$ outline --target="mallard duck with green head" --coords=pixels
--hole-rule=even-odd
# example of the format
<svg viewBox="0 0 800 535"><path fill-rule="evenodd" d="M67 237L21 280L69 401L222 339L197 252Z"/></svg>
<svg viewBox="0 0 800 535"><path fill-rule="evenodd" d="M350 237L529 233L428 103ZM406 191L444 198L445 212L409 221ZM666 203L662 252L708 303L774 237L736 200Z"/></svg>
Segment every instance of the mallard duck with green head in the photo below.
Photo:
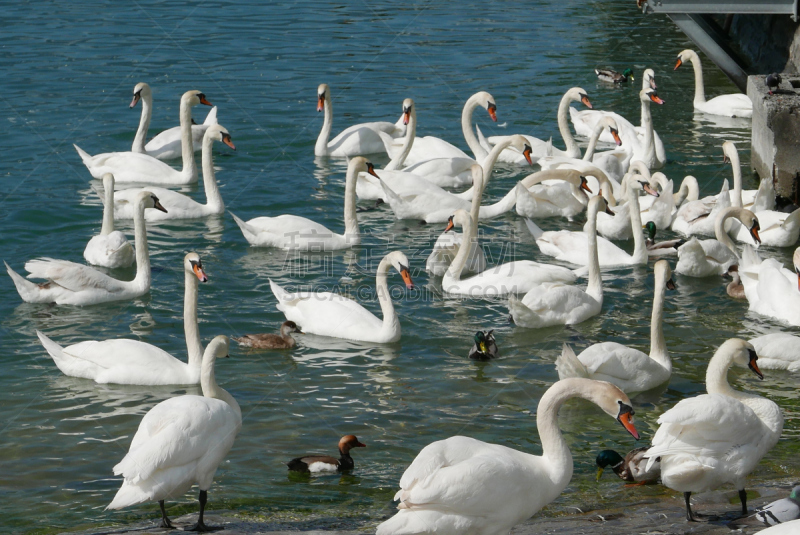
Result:
<svg viewBox="0 0 800 535"><path fill-rule="evenodd" d="M658 257L672 255L677 255L677 249L687 241L681 238L657 242L655 240L657 229L657 225L652 221L648 221L643 227L646 231L647 238L645 243L647 248L649 257Z"/></svg>
<svg viewBox="0 0 800 535"><path fill-rule="evenodd" d="M624 458L614 450L604 450L599 453L596 458L596 462L598 469L596 480L599 481L605 468L609 466L620 479L632 483L645 484L657 481L660 476L660 463L656 462L649 471L645 470L647 460L642 456L650 447L641 447L630 451Z"/></svg>
<svg viewBox="0 0 800 535"><path fill-rule="evenodd" d="M627 83L628 79L634 82L634 77L632 69L628 68L621 73L610 69L595 69L595 72L600 80L605 82L617 84L622 83Z"/></svg>
<svg viewBox="0 0 800 535"><path fill-rule="evenodd" d="M469 358L476 360L487 360L495 358L498 356L498 349L492 330L487 333L483 331L479 331L475 334L474 339L475 343L469 353Z"/></svg>

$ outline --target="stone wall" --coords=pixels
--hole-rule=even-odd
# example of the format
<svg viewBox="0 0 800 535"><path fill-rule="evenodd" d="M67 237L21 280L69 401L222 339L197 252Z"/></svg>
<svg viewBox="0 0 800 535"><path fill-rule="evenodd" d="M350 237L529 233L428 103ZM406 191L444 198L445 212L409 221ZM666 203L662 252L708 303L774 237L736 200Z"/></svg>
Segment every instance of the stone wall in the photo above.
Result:
<svg viewBox="0 0 800 535"><path fill-rule="evenodd" d="M749 63L750 72L762 73L781 72L800 73L800 23L794 21L787 15L734 15L731 23L730 34Z"/></svg>

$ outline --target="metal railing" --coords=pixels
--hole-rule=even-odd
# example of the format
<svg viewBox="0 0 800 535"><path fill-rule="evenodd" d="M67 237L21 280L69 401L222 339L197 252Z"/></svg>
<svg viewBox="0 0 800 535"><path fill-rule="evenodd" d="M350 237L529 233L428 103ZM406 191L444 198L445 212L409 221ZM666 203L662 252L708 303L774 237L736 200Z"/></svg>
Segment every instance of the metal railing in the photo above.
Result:
<svg viewBox="0 0 800 535"><path fill-rule="evenodd" d="M685 13L690 14L780 14L791 15L795 21L798 16L798 0L703 0L699 1L681 0L646 0L644 8L649 12L667 14Z"/></svg>

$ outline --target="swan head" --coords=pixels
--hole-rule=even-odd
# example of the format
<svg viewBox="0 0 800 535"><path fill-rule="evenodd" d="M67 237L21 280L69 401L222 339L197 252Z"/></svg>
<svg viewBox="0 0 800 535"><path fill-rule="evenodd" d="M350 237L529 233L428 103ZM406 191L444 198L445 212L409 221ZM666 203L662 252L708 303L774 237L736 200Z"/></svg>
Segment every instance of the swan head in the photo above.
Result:
<svg viewBox="0 0 800 535"><path fill-rule="evenodd" d="M608 128L617 146L621 146L622 142L618 132L618 126L616 122L612 117L608 116L603 116L600 122L604 127Z"/></svg>
<svg viewBox="0 0 800 535"><path fill-rule="evenodd" d="M376 173L374 169L374 165L365 158L360 156L358 156L349 160L347 174L350 176L357 177L359 173L365 172L377 178L381 179Z"/></svg>
<svg viewBox="0 0 800 535"><path fill-rule="evenodd" d="M207 137L216 141L220 141L222 142L234 150L236 150L236 148L232 141L231 136L225 127L218 124L214 124L209 126L204 135L204 137Z"/></svg>
<svg viewBox="0 0 800 535"><path fill-rule="evenodd" d="M457 209L448 219L448 223L444 231L447 232L453 229L457 225L463 228L469 227L472 223L472 219L470 213L463 209Z"/></svg>
<svg viewBox="0 0 800 535"><path fill-rule="evenodd" d="M209 106L213 106L206 98L205 94L200 91L196 90L190 90L183 94L181 101L186 102L191 106L195 106L199 104L203 104Z"/></svg>
<svg viewBox="0 0 800 535"><path fill-rule="evenodd" d="M145 209L152 208L156 209L165 213L168 211L160 204L158 197L154 194L148 191L144 190L137 195L137 205L142 204Z"/></svg>
<svg viewBox="0 0 800 535"><path fill-rule="evenodd" d="M681 65L687 61L692 61L697 58L697 54L693 50L689 49L686 49L678 54L676 64L673 70L677 70Z"/></svg>
<svg viewBox="0 0 800 535"><path fill-rule="evenodd" d="M215 359L224 358L229 358L229 338L224 335L218 335L207 345L203 355L203 361L210 357Z"/></svg>
<svg viewBox="0 0 800 535"><path fill-rule="evenodd" d="M318 90L318 100L317 111L320 112L324 110L326 100L330 99L329 98L329 89L328 85L323 83L319 85Z"/></svg>
<svg viewBox="0 0 800 535"><path fill-rule="evenodd" d="M643 71L643 78L644 82L648 84L651 89L657 89L657 87L655 79L655 75L653 69L648 68Z"/></svg>
<svg viewBox="0 0 800 535"><path fill-rule="evenodd" d="M525 137L519 134L511 135L510 146L522 153L526 160L529 165L533 165L531 156L532 152L532 148Z"/></svg>
<svg viewBox="0 0 800 535"><path fill-rule="evenodd" d="M640 180L632 177L634 175L628 175L632 178L629 179L629 187L634 190L641 190L650 195L656 197L660 196L658 192L651 186L649 180Z"/></svg>
<svg viewBox="0 0 800 535"><path fill-rule="evenodd" d="M623 463L624 459L620 454L613 450L603 450L596 456L596 463L598 467L596 481L599 481L605 468L608 466L615 468Z"/></svg>
<svg viewBox="0 0 800 535"><path fill-rule="evenodd" d="M725 141L722 146L723 154L723 163L727 163L734 160L734 159L738 159L738 153L737 149L735 145L732 141Z"/></svg>
<svg viewBox="0 0 800 535"><path fill-rule="evenodd" d="M585 90L579 87L573 87L567 91L566 95L570 100L583 103L587 108L592 109L593 107L589 99L588 94Z"/></svg>
<svg viewBox="0 0 800 535"><path fill-rule="evenodd" d="M721 213L718 217L722 217L727 212L735 215L748 230L752 238L758 244L762 243L759 235L760 225L756 216L752 211L735 207L731 207Z"/></svg>
<svg viewBox="0 0 800 535"><path fill-rule="evenodd" d="M654 266L654 278L666 281L666 288L670 290L675 290L676 286L675 283L671 277L672 273L668 260L663 259L656 262ZM653 228L655 232L655 226L653 223Z"/></svg>
<svg viewBox="0 0 800 535"><path fill-rule="evenodd" d="M408 126L412 113L415 112L413 99L409 98L406 98L403 103L403 124Z"/></svg>
<svg viewBox="0 0 800 535"><path fill-rule="evenodd" d="M612 216L616 215L611 210L606 199L601 195L594 195L590 200L587 208L587 212L597 213L604 212Z"/></svg>
<svg viewBox="0 0 800 535"><path fill-rule="evenodd" d="M644 102L653 102L662 105L666 102L658 96L656 90L651 88L647 88L640 91L640 100Z"/></svg>
<svg viewBox="0 0 800 535"><path fill-rule="evenodd" d="M732 363L738 366L748 368L761 379L763 379L763 375L757 365L758 356L753 345L743 339L733 338L723 343L717 351L714 356L721 355L726 355L730 357Z"/></svg>
<svg viewBox="0 0 800 535"><path fill-rule="evenodd" d="M400 251L395 251L386 255L385 259L388 260L395 269L401 276L408 290L414 289L414 285L411 278L409 268L409 262L405 254Z"/></svg>
<svg viewBox="0 0 800 535"><path fill-rule="evenodd" d="M281 324L280 331L281 336L287 336L292 333L304 334L299 326L295 322L291 321L286 321Z"/></svg>
<svg viewBox="0 0 800 535"><path fill-rule="evenodd" d="M581 396L596 404L605 412L614 418L637 440L640 438L638 433L634 425L634 416L635 412L629 398L623 391L613 384L603 381L584 379L565 379L558 382L568 381L572 381L575 387L578 391L582 392Z"/></svg>
<svg viewBox="0 0 800 535"><path fill-rule="evenodd" d="M197 277L200 282L208 282L208 277L204 271L200 257L196 252L189 252L184 259L184 270L189 273L193 273Z"/></svg>
<svg viewBox="0 0 800 535"><path fill-rule="evenodd" d="M144 82L140 82L134 87L133 92L133 99L129 107L132 108L143 98L145 98L145 100L149 100L151 96L151 89L149 85Z"/></svg>
<svg viewBox="0 0 800 535"><path fill-rule="evenodd" d="M476 99L479 104L485 109L486 109L491 119L495 122L497 121L496 111L497 107L495 101L493 97L489 92L482 91L475 94L470 98Z"/></svg>
<svg viewBox="0 0 800 535"><path fill-rule="evenodd" d="M347 454L352 448L359 447L366 447L366 445L358 441L357 437L354 435L346 435L341 438L338 445L339 451L343 454Z"/></svg>

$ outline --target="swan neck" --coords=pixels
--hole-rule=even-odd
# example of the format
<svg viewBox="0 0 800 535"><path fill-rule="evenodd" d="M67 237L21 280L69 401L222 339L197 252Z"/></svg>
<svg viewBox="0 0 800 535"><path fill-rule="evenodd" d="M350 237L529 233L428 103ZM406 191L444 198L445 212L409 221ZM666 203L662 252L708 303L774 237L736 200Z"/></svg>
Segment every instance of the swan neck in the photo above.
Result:
<svg viewBox="0 0 800 535"><path fill-rule="evenodd" d="M411 111L409 115L409 120L406 129L402 151L394 158L389 163L385 168L387 170L396 170L402 168L406 158L411 152L416 135L416 107L415 105L411 107Z"/></svg>
<svg viewBox="0 0 800 535"><path fill-rule="evenodd" d="M104 200L102 225L100 235L107 235L115 230L114 221L114 186L112 181L104 182Z"/></svg>
<svg viewBox="0 0 800 535"><path fill-rule="evenodd" d="M630 205L629 213L632 229L634 244L634 251L632 256L635 263L646 263L648 256L645 240L643 235L640 208L638 198L639 197L638 190L629 186L627 191L628 201Z"/></svg>
<svg viewBox="0 0 800 535"><path fill-rule="evenodd" d="M215 213L222 213L224 210L224 204L215 175L213 160L213 139L209 136L204 136L202 142L202 164L204 188L206 195L206 206L211 209Z"/></svg>
<svg viewBox="0 0 800 535"><path fill-rule="evenodd" d="M694 104L695 106L704 104L706 100L704 92L704 86L702 65L699 58L695 54L689 58L694 70L695 82L695 89Z"/></svg>
<svg viewBox="0 0 800 535"><path fill-rule="evenodd" d="M182 174L196 177L197 173L196 163L194 157L194 151L192 137L191 111L192 107L189 100L181 99L180 108L181 147L182 153L183 169Z"/></svg>
<svg viewBox="0 0 800 535"><path fill-rule="evenodd" d="M732 356L726 352L721 352L718 350L709 363L706 374L706 390L708 394L719 394L741 400L750 397L748 395L733 389L730 385L727 378L728 371L732 364Z"/></svg>
<svg viewBox="0 0 800 535"><path fill-rule="evenodd" d="M349 166L346 175L344 202L345 239L350 243L356 245L360 243L360 232L357 218L356 195L356 185L358 172L355 166Z"/></svg>
<svg viewBox="0 0 800 535"><path fill-rule="evenodd" d="M200 368L204 351L202 344L199 331L198 318L198 291L199 281L195 274L188 270L184 270L185 276L184 317L184 325L185 339L187 347L188 361L188 366L192 368Z"/></svg>
<svg viewBox="0 0 800 535"><path fill-rule="evenodd" d="M470 220L470 224L462 225L462 241L457 253L446 273L447 277L451 278L456 282L461 280L461 276L474 243L473 227L478 227L475 223Z"/></svg>
<svg viewBox="0 0 800 535"><path fill-rule="evenodd" d="M216 358L212 355L204 356L201 371L201 389L205 397L218 399L227 403L234 411L237 415L241 423L241 410L237 401L224 389L218 386L215 377L215 364Z"/></svg>
<svg viewBox="0 0 800 535"><path fill-rule="evenodd" d="M144 214L145 208L143 202L139 201L136 205L134 211L134 226L135 248L137 268L135 277L132 283L140 288L148 289L151 284L151 271L149 257L146 226Z"/></svg>
<svg viewBox="0 0 800 535"><path fill-rule="evenodd" d="M593 130L588 145L584 154L583 159L585 161L591 162L594 155L599 138L605 126L602 121L598 121Z"/></svg>
<svg viewBox="0 0 800 535"><path fill-rule="evenodd" d="M666 289L667 277L661 276L655 278L655 284L653 306L651 316L651 340L650 357L671 372L672 367L671 362L667 348L663 328L663 311Z"/></svg>
<svg viewBox="0 0 800 535"><path fill-rule="evenodd" d="M475 109L479 106L477 94L469 98L465 104L462 110L461 122L462 130L465 139L476 160L480 160L486 157L488 153L480 144L472 128L472 116Z"/></svg>
<svg viewBox="0 0 800 535"><path fill-rule="evenodd" d="M653 167L656 163L655 147L653 126L651 112L650 100L641 100L641 117L642 127L644 130L644 145L645 155L644 159L648 167Z"/></svg>
<svg viewBox="0 0 800 535"><path fill-rule="evenodd" d="M482 159L481 164L483 171L483 189L485 189L491 177L495 165L501 152L511 145L513 141L509 136L493 147L491 151Z"/></svg>
<svg viewBox="0 0 800 535"><path fill-rule="evenodd" d="M725 222L731 217L737 215L737 211L733 210L734 211L728 211L721 213L717 218L714 224L715 235L716 239L733 252L738 258L738 254L733 241L724 229Z"/></svg>
<svg viewBox="0 0 800 535"><path fill-rule="evenodd" d="M589 252L588 281L586 293L596 301L602 304L603 299L602 278L600 269L596 227L597 223L598 204L593 202L587 215L587 220L588 224L586 229L587 235Z"/></svg>
<svg viewBox="0 0 800 535"><path fill-rule="evenodd" d="M734 149L730 155L730 159L733 175L734 188L733 201L732 205L739 208L743 207L742 190L742 176L738 151Z"/></svg>
<svg viewBox="0 0 800 535"><path fill-rule="evenodd" d="M568 110L571 100L569 94L565 94L562 98L559 105L557 118L559 131L565 143L567 155L572 158L581 158L580 149L574 139L569 127L568 114Z"/></svg>
<svg viewBox="0 0 800 535"><path fill-rule="evenodd" d="M132 145L132 152L145 154L146 152L145 145L152 113L152 96L149 94L144 94L141 98L142 108L139 125Z"/></svg>
<svg viewBox="0 0 800 535"><path fill-rule="evenodd" d="M546 468L553 483L559 491L566 487L571 478L573 469L573 461L571 453L558 425L558 411L565 401L573 397L584 397L575 387L575 381L567 379L556 383L545 392L539 403L537 411L537 426L543 452L542 456L547 462L543 463Z"/></svg>
<svg viewBox="0 0 800 535"><path fill-rule="evenodd" d="M315 156L324 156L328 154L328 143L332 128L333 117L332 104L328 90L325 93L324 111L324 118L323 124L315 146Z"/></svg>
<svg viewBox="0 0 800 535"><path fill-rule="evenodd" d="M391 267L391 262L384 256L378 267L376 274L376 290L383 317L383 329L385 333L392 332L399 329L399 321L394 308L389 291L387 277L388 279L388 272Z"/></svg>

